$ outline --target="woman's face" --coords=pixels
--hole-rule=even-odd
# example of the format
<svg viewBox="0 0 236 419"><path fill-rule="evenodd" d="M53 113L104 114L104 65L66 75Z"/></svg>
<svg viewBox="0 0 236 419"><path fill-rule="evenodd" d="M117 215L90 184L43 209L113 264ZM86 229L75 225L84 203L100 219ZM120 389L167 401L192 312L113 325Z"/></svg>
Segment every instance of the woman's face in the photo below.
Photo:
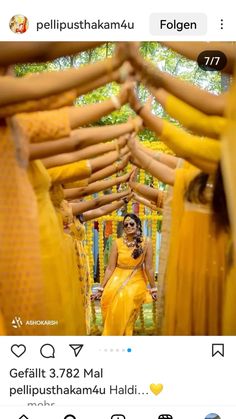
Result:
<svg viewBox="0 0 236 419"><path fill-rule="evenodd" d="M128 235L134 235L136 233L137 229L137 225L136 223L132 218L128 217L124 220L124 232Z"/></svg>

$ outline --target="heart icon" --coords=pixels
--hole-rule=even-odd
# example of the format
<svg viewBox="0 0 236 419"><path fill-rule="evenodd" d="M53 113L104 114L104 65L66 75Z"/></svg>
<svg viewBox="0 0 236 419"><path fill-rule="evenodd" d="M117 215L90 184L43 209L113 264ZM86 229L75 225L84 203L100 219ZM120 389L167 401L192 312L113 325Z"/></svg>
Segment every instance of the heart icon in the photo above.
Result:
<svg viewBox="0 0 236 419"><path fill-rule="evenodd" d="M151 392L156 396L163 390L163 385L161 384L151 384L150 387Z"/></svg>
<svg viewBox="0 0 236 419"><path fill-rule="evenodd" d="M18 345L17 346L16 344L11 346L11 351L15 356L19 358L20 357L26 352L26 346L22 344Z"/></svg>

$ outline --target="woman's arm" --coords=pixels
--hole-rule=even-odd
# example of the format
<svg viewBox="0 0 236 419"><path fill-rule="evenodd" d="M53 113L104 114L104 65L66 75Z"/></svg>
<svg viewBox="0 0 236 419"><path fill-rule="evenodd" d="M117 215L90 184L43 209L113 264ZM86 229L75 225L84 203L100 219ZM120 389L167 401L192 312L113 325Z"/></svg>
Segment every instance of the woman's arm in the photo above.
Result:
<svg viewBox="0 0 236 419"><path fill-rule="evenodd" d="M142 168L146 170L155 177L164 183L171 185L175 184L174 183L175 175L175 171L169 167L153 159L139 148L138 145L137 140L133 137L131 137L128 141L128 146L132 153L132 157L133 155L137 160Z"/></svg>
<svg viewBox="0 0 236 419"><path fill-rule="evenodd" d="M12 64L30 62L44 62L52 60L61 56L72 55L77 54L81 52L89 49L93 49L102 44L102 42L1 42L1 47L0 66L7 66Z"/></svg>
<svg viewBox="0 0 236 419"><path fill-rule="evenodd" d="M77 130L74 130L74 134L73 134L79 143L81 148L83 148L84 144L89 145L111 140L129 133L140 130L142 127L143 122L141 118L137 116L125 123L113 125L99 127L81 128Z"/></svg>
<svg viewBox="0 0 236 419"><path fill-rule="evenodd" d="M147 239L147 245L144 263L145 268L145 272L151 287L151 294L154 301L158 300L157 299L157 289L156 284L154 279L153 260L153 252L152 245L151 241Z"/></svg>
<svg viewBox="0 0 236 419"><path fill-rule="evenodd" d="M128 90L132 84L129 82L124 84L121 88L120 94L111 98L112 99L105 100L100 103L91 104L87 105L84 105L80 107L73 106L69 107L69 116L71 129L75 129L81 126L85 125L90 124L97 121L104 116L109 114L116 110L121 108L128 100Z"/></svg>
<svg viewBox="0 0 236 419"><path fill-rule="evenodd" d="M79 150L68 153L61 153L57 155L53 155L52 157L44 158L43 161L46 167L51 167L66 164L72 163L76 161L85 160L91 159L107 153L111 151L118 151L122 149L126 144L127 140L123 136L119 140L111 142L107 144L103 143L91 146L86 147ZM39 150L40 143L36 144L36 148L31 149L31 154L30 158L32 159L32 151L36 149ZM41 143L41 151L47 149L47 144ZM59 140L55 142L64 142L67 140ZM71 139L68 139L68 142L71 143ZM33 156L35 159L35 152ZM43 158L41 155L41 159Z"/></svg>
<svg viewBox="0 0 236 419"><path fill-rule="evenodd" d="M158 201L159 191L156 189L151 187L137 182L132 182L134 181L130 180L129 183L130 188L138 194L142 195L142 196L151 201L156 203Z"/></svg>
<svg viewBox="0 0 236 419"><path fill-rule="evenodd" d="M109 58L105 60L78 68L74 68L66 70L41 73L27 77L17 78L9 76L0 77L0 89L1 93L0 102L0 106L33 100L64 92L71 89L76 89L80 86L88 83L93 80L102 76L107 73L112 72L118 68L122 63L116 54L113 58Z"/></svg>
<svg viewBox="0 0 236 419"><path fill-rule="evenodd" d="M171 42L162 42L161 40L161 44L162 44L188 58L192 60L197 61L198 56L203 52L211 50L223 52L227 58L227 62L225 66L222 71L231 74L233 74L234 67L235 61L236 50L235 45L230 42Z"/></svg>
<svg viewBox="0 0 236 419"><path fill-rule="evenodd" d="M142 145L141 141L139 144L139 148L147 154L151 156L153 159L158 161L168 166L173 169L174 169L177 167L178 161L179 160L178 157L172 156L172 155L161 152L157 152L146 147Z"/></svg>
<svg viewBox="0 0 236 419"><path fill-rule="evenodd" d="M169 122L153 115L147 107L146 105L142 106L135 95L133 91L129 91L129 100L132 107L143 119L145 125L156 133L166 145L172 149L177 155L187 160L192 164L196 165L196 162L200 162L198 166L202 170L206 169L206 164L210 163L209 167L212 167L214 162L215 169L220 159L221 153L221 146L220 142L208 137L202 137L191 134L182 129L177 127ZM140 166L141 163L137 156L139 150L137 148L137 152L135 156ZM200 164L202 160L203 164Z"/></svg>
<svg viewBox="0 0 236 419"><path fill-rule="evenodd" d="M76 148L75 142L72 136L67 138L60 139L56 141L52 141L39 143L29 144L30 160L41 159L46 159L52 156L57 158L62 161L67 160L71 162L78 160L83 160L95 157L110 151L116 150L117 148L121 149L126 144L127 140L125 136L120 137L116 142L112 142L108 144L97 144L86 147L76 151L77 147ZM70 153L69 155L62 153ZM54 154L57 153L60 157ZM47 161L50 162L49 158Z"/></svg>
<svg viewBox="0 0 236 419"><path fill-rule="evenodd" d="M140 196L136 193L134 193L133 196L133 200L138 202L149 208L153 211L157 211L158 209L159 208L147 199L144 198Z"/></svg>
<svg viewBox="0 0 236 419"><path fill-rule="evenodd" d="M91 173L93 173L105 167L114 163L118 158L123 156L127 154L129 150L127 146L126 146L121 149L119 153L115 151L110 152L98 157L91 160L89 160L89 162L91 169ZM63 154L45 159L43 159L43 162L46 168L48 168L66 165L68 164L72 164L73 162L77 162L82 160L79 156L80 152L73 152L75 153Z"/></svg>
<svg viewBox="0 0 236 419"><path fill-rule="evenodd" d="M119 200L125 197L129 194L129 190L127 190L119 193L113 193L106 195L100 196L96 198L91 200L78 203L73 203L73 202L70 204L72 208L74 216L75 215L81 214L85 212L108 204L114 201Z"/></svg>
<svg viewBox="0 0 236 419"><path fill-rule="evenodd" d="M129 153L122 157L120 161L106 167L100 170L99 170L91 175L88 182L89 184L109 177L118 172L123 170L127 165L129 161L130 157L130 153Z"/></svg>
<svg viewBox="0 0 236 419"><path fill-rule="evenodd" d="M124 205L124 201L122 199L121 201L110 203L112 204L105 205L95 210L88 211L84 213L83 212L83 217L84 221L95 220L103 216L111 213L119 209Z"/></svg>
<svg viewBox="0 0 236 419"><path fill-rule="evenodd" d="M106 180L93 183L86 187L68 189L64 189L64 193L65 199L71 200L74 199L78 198L82 198L86 196L91 195L98 192L107 190L111 188L116 185L127 182L130 176L130 173L129 173L122 176L117 177L113 179Z"/></svg>
<svg viewBox="0 0 236 419"><path fill-rule="evenodd" d="M98 88L114 81L118 83L123 83L124 80L122 78L123 71L127 72L127 76L131 76L133 69L131 65L127 67L127 62L125 62L120 68L106 74L92 81L81 86L76 89L77 95L78 97L92 91L97 89Z"/></svg>
<svg viewBox="0 0 236 419"><path fill-rule="evenodd" d="M129 58L132 64L141 75L141 78L144 84L158 88L162 88L192 106L209 115L223 115L225 111L227 94L222 94L217 96L199 88L192 84L169 74L161 71L153 65L144 60L139 53L137 48L133 43L129 43Z"/></svg>
<svg viewBox="0 0 236 419"><path fill-rule="evenodd" d="M165 90L161 88L162 89L150 89L156 99L163 107L169 115L179 121L183 126L197 134L211 137L212 138L219 138L225 128L226 124L226 118L219 116L212 115L208 115L200 111L193 107L176 97L169 93Z"/></svg>

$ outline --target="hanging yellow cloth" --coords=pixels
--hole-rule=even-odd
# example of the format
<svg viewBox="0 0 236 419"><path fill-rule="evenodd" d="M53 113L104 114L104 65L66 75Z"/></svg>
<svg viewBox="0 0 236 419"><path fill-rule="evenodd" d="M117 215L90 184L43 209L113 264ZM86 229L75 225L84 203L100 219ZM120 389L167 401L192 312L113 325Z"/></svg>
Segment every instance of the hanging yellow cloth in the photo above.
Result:
<svg viewBox="0 0 236 419"><path fill-rule="evenodd" d="M104 324L103 336L113 336L132 335L135 322L139 313L140 308L146 299L147 289L146 278L142 267L143 259L143 254L136 259L133 259L131 255L133 251L133 248L129 248L124 244L122 237L116 240L118 252L117 265L112 275L108 281L104 289L101 301L101 305ZM138 267L134 274L132 274L135 267Z"/></svg>
<svg viewBox="0 0 236 419"><path fill-rule="evenodd" d="M163 330L163 335L222 335L222 314L224 289L226 278L226 249L228 241L228 235L223 232L218 232L214 223L211 210L209 205L195 204L184 200L185 193L190 181L196 174L193 170L179 169L174 189L171 235L171 246L169 255L166 279L165 300L165 314Z"/></svg>
<svg viewBox="0 0 236 419"><path fill-rule="evenodd" d="M66 265L66 259L64 249L64 245L57 216L49 195L49 189L51 184L51 180L45 168L40 160L30 162L28 173L29 177L37 198L40 236L41 254L43 273L43 277L47 295L46 299L47 309L50 314L50 319L58 321L58 324L49 330L51 335L66 335L74 334L74 326L72 322L72 310L70 302L68 299L68 273Z"/></svg>
<svg viewBox="0 0 236 419"><path fill-rule="evenodd" d="M5 325L6 333L10 335L41 335L48 334L48 328L44 326L25 325L26 320L44 320L49 318L44 306L45 297L42 277L39 240L37 205L34 193L27 176L25 168L26 162L23 157L25 153L21 153L21 144L14 144L10 130L5 126L1 126L0 129L0 209L0 304ZM21 327L17 328L13 328L12 323L15 317L20 317L23 323Z"/></svg>
<svg viewBox="0 0 236 419"><path fill-rule="evenodd" d="M79 274L78 279L80 283L80 299L82 312L81 316L83 316L84 322L84 334L89 335L90 331L91 307L90 301L91 289L91 284L88 253L84 242L85 240L85 227L75 216L73 222L69 224L70 233L73 239L76 252L76 257Z"/></svg>
<svg viewBox="0 0 236 419"><path fill-rule="evenodd" d="M67 201L61 199L59 206L59 211L61 215L64 226L67 228L67 232L66 236L71 233L71 237L67 237L67 248L72 245L73 249L68 253L70 254L74 253L73 259L76 260L77 272L77 286L79 289L77 293L75 292L77 296L77 301L74 299L76 305L78 322L77 326L79 336L89 334L90 328L90 282L88 262L83 243L85 236L84 226L77 220L73 217L72 209ZM59 188L62 192L63 190L59 184L76 179L89 178L91 171L89 161L81 161L48 169L48 173L53 183L52 192ZM53 199L55 205L55 196Z"/></svg>
<svg viewBox="0 0 236 419"><path fill-rule="evenodd" d="M229 214L230 219L231 231L233 246L232 254L229 269L226 289L224 309L224 335L236 335L236 307L235 303L236 297L236 203L235 199L236 189L236 166L235 162L236 154L236 143L235 139L236 127L236 70L234 73L234 77L228 97L227 116L227 125L226 130L222 138L222 167Z"/></svg>

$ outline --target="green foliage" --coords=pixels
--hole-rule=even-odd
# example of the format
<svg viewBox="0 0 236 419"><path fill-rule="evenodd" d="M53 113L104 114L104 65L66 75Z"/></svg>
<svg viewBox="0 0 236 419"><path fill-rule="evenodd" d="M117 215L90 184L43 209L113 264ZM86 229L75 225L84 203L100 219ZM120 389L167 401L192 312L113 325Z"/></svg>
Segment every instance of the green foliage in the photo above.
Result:
<svg viewBox="0 0 236 419"><path fill-rule="evenodd" d="M140 49L141 53L146 60L152 63L161 70L169 73L194 84L215 94L219 94L221 90L221 75L217 72L206 72L200 69L195 62L184 58L180 55L165 47L156 42L142 42ZM93 50L84 52L72 57L61 57L49 63L17 65L15 69L17 77L21 77L29 73L36 73L44 71L59 71L59 70L73 67L77 68L91 63L99 61L111 56L114 52L115 46L111 43L107 43ZM79 97L76 101L77 106L101 102L107 99L112 95L117 95L119 91L119 85L114 82L93 91L83 96ZM125 122L128 118L135 115L128 105L124 105L122 109L102 118L95 125L107 125ZM153 113L164 118L171 119L163 110L161 106L153 99L152 107ZM149 95L148 90L141 84L137 87L137 92L141 102L145 103ZM146 129L139 134L141 140L157 141L157 139L153 133Z"/></svg>

